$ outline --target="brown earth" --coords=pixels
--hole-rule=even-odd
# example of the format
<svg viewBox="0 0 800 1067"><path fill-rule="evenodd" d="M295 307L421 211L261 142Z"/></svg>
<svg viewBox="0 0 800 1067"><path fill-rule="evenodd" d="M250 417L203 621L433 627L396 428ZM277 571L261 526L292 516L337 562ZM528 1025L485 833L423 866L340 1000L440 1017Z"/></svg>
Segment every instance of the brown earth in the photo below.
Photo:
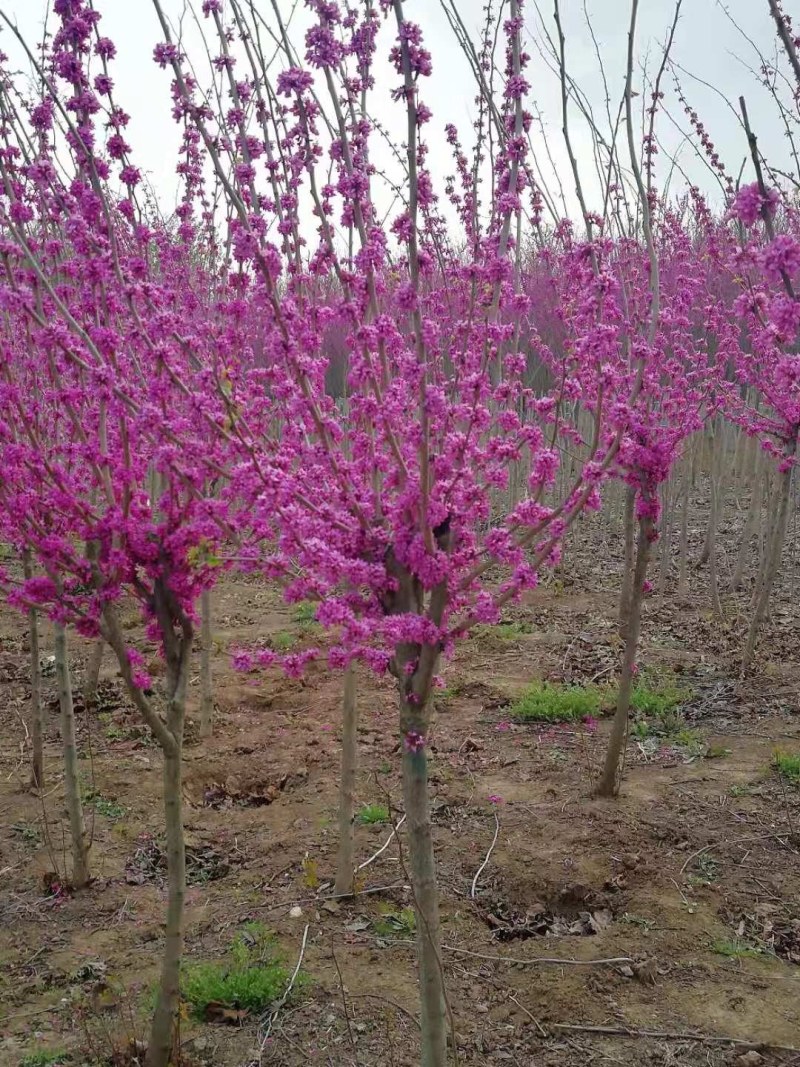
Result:
<svg viewBox="0 0 800 1067"><path fill-rule="evenodd" d="M735 664L748 600L728 600L723 622L710 617L703 573L694 575L690 602L648 601L642 665L675 674L693 693L684 710L685 745L632 739L621 798L606 802L591 797L608 723L548 726L510 724L503 706L532 678L602 682L616 670L614 545L594 526L582 534L567 578L557 576L508 617L522 625L473 636L445 667L431 752L436 850L442 895L444 958L461 1064L601 1065L800 1064L800 791L770 769L775 747L800 752L795 565L790 559L753 679L738 687ZM190 723L185 772L186 827L191 856L186 949L188 961L221 959L241 924L254 919L273 929L288 969L294 968L308 924L301 991L279 1015L261 1052L262 1064L402 1065L419 1063L413 934L398 921L394 936L377 936L375 921L412 904L396 840L361 872L361 895L342 903L328 899L335 857L340 679L315 666L303 681L232 673L226 650L277 634L316 641L270 588L227 577L216 592L216 719L214 739L200 743ZM0 1064L16 1067L37 1049L67 1049L83 1064L91 1048L104 1055L142 1029L149 991L157 975L164 893L153 866L161 825L159 755L122 695L120 680L106 662L100 715L77 710L83 774L96 799L86 808L93 827L94 885L79 895L58 890L51 872L64 871L66 822L59 764L57 704L51 678L46 680L48 781L43 800L26 789L26 633L21 619L6 610L0 617ZM395 819L401 814L393 688L389 681L361 677L359 803L390 801ZM184 1063L230 1066L258 1063L258 1019L231 1026L189 1020L183 1024ZM388 839L390 826L357 826L358 856L365 861ZM88 649L75 638L74 676L79 683ZM471 894L498 828L497 841Z"/></svg>

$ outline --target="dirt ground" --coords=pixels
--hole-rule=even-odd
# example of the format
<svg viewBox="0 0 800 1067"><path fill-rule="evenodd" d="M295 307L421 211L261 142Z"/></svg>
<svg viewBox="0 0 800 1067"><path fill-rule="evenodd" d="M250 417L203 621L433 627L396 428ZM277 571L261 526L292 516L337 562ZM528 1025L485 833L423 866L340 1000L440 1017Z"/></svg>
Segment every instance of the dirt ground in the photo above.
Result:
<svg viewBox="0 0 800 1067"><path fill-rule="evenodd" d="M705 570L694 573L687 603L653 597L647 602L641 663L649 670L671 672L693 693L682 711L693 745L631 743L623 793L613 802L592 798L609 722L547 727L509 723L505 705L530 680L602 681L615 670L621 649L614 633L619 548L599 524L581 533L566 568L508 616L522 625L473 636L444 667L432 752L435 836L442 899L444 959L461 1064L800 1065L800 793L770 768L775 747L800 752L796 565L790 560L752 678L737 686L736 657L747 612L747 592L727 601L724 621L709 614ZM202 744L190 722L185 761L185 811L190 858L186 954L189 961L220 959L243 922L257 919L273 930L288 968L293 970L306 932L302 989L260 1038L257 1018L232 1026L185 1020L182 1034L185 1062L230 1067L263 1064L408 1065L419 1063L413 933L379 936L374 925L390 906L398 913L411 904L402 854L395 840L360 872L360 895L340 904L329 899L336 844L340 679L315 666L301 682L268 674L237 675L226 650L276 634L317 641L271 587L227 577L216 593L216 733ZM65 868L57 703L52 678L46 678L48 782L44 802L25 787L26 639L24 620L4 610L0 628L0 1064L16 1067L34 1050L67 1049L82 1063L90 1048L107 1056L119 1034L137 1032L159 959L164 893L153 859L161 827L159 755L128 705L110 661L105 664L100 715L78 708L81 767L90 796L95 882L82 894L60 893L51 873ZM392 684L363 674L359 681L360 739L359 803L391 801L396 820L402 813ZM386 825L356 827L359 863L371 858L392 833ZM77 689L88 651L76 637L72 648Z"/></svg>

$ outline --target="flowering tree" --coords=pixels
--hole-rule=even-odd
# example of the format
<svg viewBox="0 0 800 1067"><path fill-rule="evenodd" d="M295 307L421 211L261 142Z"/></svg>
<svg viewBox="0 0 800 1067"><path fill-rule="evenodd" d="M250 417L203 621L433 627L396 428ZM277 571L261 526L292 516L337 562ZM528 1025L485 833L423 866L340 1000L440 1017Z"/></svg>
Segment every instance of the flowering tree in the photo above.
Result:
<svg viewBox="0 0 800 1067"><path fill-rule="evenodd" d="M163 751L168 870L168 907L162 980L147 1053L148 1067L164 1067L171 1054L177 1005L185 880L181 796L181 753L195 601L215 575L214 545L221 534L221 512L209 489L221 472L224 410L207 378L215 350L207 337L190 207L180 212L177 227L145 222L138 199L139 173L130 161L122 132L128 117L114 105L108 68L115 46L98 32L99 15L80 0L62 0L54 6L60 25L39 65L43 97L28 105L4 67L1 81L0 159L2 236L0 383L3 416L0 422L0 512L5 537L23 548L39 570L20 579L5 569L0 579L12 605L47 610L63 639L68 625L89 637L101 636L112 648L131 698ZM127 645L118 617L119 603L126 597L137 601L167 667L163 704L154 696L141 654ZM81 844L75 752L67 765L73 849ZM76 863L76 883L86 882L89 872ZM103 71L90 80L91 61L100 62Z"/></svg>
<svg viewBox="0 0 800 1067"><path fill-rule="evenodd" d="M226 73L231 107L222 114L203 96L156 0L166 40L156 48L156 61L171 70L175 117L186 129L187 160L197 183L211 165L232 210L231 269L216 295L215 318L230 325L217 390L226 405L232 459L222 495L249 566L283 583L289 601L318 600L316 619L336 633L328 662L339 669L357 660L397 678L404 789L419 943L424 1064L444 1064L446 1014L427 776L430 700L440 656L476 623L496 622L503 607L536 584L539 569L559 560L561 539L585 506L599 505L599 488L623 442L632 399L640 388L639 354L631 345L615 346L630 330L598 264L608 248L573 242L568 225L549 265L554 277L566 271L568 299L555 309L567 333L557 353L540 336L522 277L518 229L529 198L538 199L526 166L528 115L521 3L512 0L505 30L504 98L495 106L503 141L492 172L496 196L486 219L476 210L479 165L471 169L454 129L449 130L458 172L448 185L464 233L457 245L446 227L428 164L424 132L432 116L419 90L432 65L419 26L407 20L400 0L358 12L315 0L303 66L284 38L286 68L273 80L258 47L254 8L232 3L233 25L227 28L216 0L203 4L220 49L213 63ZM380 14L394 21L397 35L389 57L398 78L392 93L405 115L403 206L383 224L376 202L372 146L375 128L367 108ZM347 336L346 396L336 399L327 388L328 338ZM557 444L568 441L582 453L577 475L562 497L546 504L560 462ZM318 649L284 656L258 648L237 654L242 669L276 664L297 673ZM527 490L514 507L498 515L495 493L506 487L512 463L529 469ZM553 393L538 396L528 382L537 359L555 366ZM591 413L591 431L585 438L569 419L569 400ZM300 224L303 203L316 217L313 234Z"/></svg>
<svg viewBox="0 0 800 1067"><path fill-rule="evenodd" d="M447 129L457 172L444 186L451 208L436 195L425 135L433 116L420 91L432 63L419 26L407 20L400 0L350 9L330 0L313 0L303 60L278 23L284 66L275 77L261 49L257 7L232 0L228 25L219 0L203 2L214 69L225 88L206 96L156 0L164 37L153 58L170 73L173 116L180 126L183 196L174 225L157 224L145 214L108 68L115 47L99 34L97 13L83 0L57 0L60 28L41 66L43 97L28 113L8 75L3 79L2 180L5 420L0 441L9 475L0 497L7 527L45 573L20 585L3 575L12 603L36 606L112 646L131 697L163 749L170 894L162 986L148 1050L148 1067L168 1062L177 1000L183 890L180 766L186 682L197 598L213 579L217 541L230 538L243 565L283 584L288 601L316 600L316 619L335 634L327 658L336 670L360 662L397 680L404 794L419 945L423 1064L438 1067L446 1060L446 1009L427 773L432 691L441 657L475 624L493 622L560 557L562 540L585 507L599 507L601 482L620 464L638 488L648 544L655 489L674 447L663 435L679 401L657 394L662 380L691 357L679 339L686 288L677 253L672 324L660 322L656 240L617 247L596 225L579 241L566 220L531 263L522 254L523 223L540 221L542 197L529 172L526 56L521 0L509 4L501 97L485 99L479 122L491 122L500 140L494 159L470 161L454 127ZM402 133L393 135L400 203L383 210L377 173L374 69L380 31L392 35L390 61ZM121 635L116 607L124 594L137 598L168 665L163 717L146 692L151 683ZM276 665L297 674L319 650L283 655L257 647L236 656L241 668ZM331 385L331 349L345 337L342 396ZM512 467L528 473L522 498L501 505ZM556 478L564 446L577 456L573 477L559 493ZM532 387L533 371L546 366L552 387L543 395ZM480 211L482 179L494 190ZM535 306L535 292L547 292L550 307ZM90 77L92 56L103 70Z"/></svg>

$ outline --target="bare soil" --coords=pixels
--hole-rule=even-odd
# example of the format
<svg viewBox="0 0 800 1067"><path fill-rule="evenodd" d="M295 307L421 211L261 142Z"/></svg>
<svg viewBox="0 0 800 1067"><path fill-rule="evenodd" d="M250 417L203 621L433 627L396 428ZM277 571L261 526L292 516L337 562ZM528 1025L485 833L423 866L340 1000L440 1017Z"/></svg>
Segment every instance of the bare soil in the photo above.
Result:
<svg viewBox="0 0 800 1067"><path fill-rule="evenodd" d="M474 635L444 667L431 752L435 837L442 894L444 959L461 1064L800 1065L800 790L777 777L770 764L776 747L800 752L795 569L790 558L753 677L738 686L735 661L747 615L747 590L727 602L724 621L710 616L704 572L693 574L689 601L652 597L645 608L643 667L673 672L693 693L683 713L699 744L650 746L631 740L623 794L611 802L591 796L609 724L515 725L503 708L533 678L600 682L615 671L621 650L614 633L617 545L597 523L582 532L569 561L571 579L557 575L510 614L531 632ZM190 860L186 953L189 961L221 959L240 925L256 919L272 929L291 972L308 925L301 989L276 1019L260 1052L262 1064L407 1065L419 1063L413 932L380 937L374 926L390 906L398 913L412 903L402 852L394 840L360 875L360 895L349 901L330 900L335 854L341 680L317 665L299 682L268 674L238 675L230 668L229 648L288 633L303 642L320 640L262 583L226 578L216 592L215 737L201 743L191 722L185 756L185 813ZM160 756L128 705L110 661L104 665L100 713L78 710L82 773L96 800L88 805L95 882L82 894L64 890L66 820L60 771L57 703L51 678L47 684L47 783L43 799L29 790L24 723L29 697L25 621L5 610L0 619L0 1064L16 1067L35 1049L67 1049L82 1063L92 1050L107 1056L135 1033L140 1038L160 953L164 894L158 842L161 831ZM389 679L361 676L359 802L390 803L395 821L402 816L394 692ZM259 1019L244 1018L229 1026L184 1020L182 1062L230 1067L258 1062ZM357 850L362 863L386 841L392 827L358 825ZM89 648L75 638L72 667L78 689ZM131 639L140 633L131 608Z"/></svg>

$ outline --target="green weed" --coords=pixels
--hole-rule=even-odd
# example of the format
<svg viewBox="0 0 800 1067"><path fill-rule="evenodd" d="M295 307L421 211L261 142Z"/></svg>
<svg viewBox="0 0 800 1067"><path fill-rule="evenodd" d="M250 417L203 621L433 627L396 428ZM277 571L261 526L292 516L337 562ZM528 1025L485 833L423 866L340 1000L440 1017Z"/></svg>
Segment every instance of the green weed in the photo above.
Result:
<svg viewBox="0 0 800 1067"><path fill-rule="evenodd" d="M719 865L712 855L708 853L704 853L696 859L696 873L691 874L688 879L691 884L697 886L707 886L712 884L716 881L719 871Z"/></svg>
<svg viewBox="0 0 800 1067"><path fill-rule="evenodd" d="M42 836L38 828L34 825L20 822L15 824L10 828L13 835L21 839L24 843L33 847L39 847L42 843Z"/></svg>
<svg viewBox="0 0 800 1067"><path fill-rule="evenodd" d="M774 753L773 760L773 766L779 773L783 777L787 779L793 784L800 785L800 753L789 753L778 750Z"/></svg>
<svg viewBox="0 0 800 1067"><path fill-rule="evenodd" d="M209 1006L250 1013L262 1012L283 994L289 978L287 970L274 955L274 943L270 934L261 924L248 924L231 945L228 962L222 963L202 963L185 966L181 980L181 994L193 1014L200 1018L207 1017Z"/></svg>
<svg viewBox="0 0 800 1067"><path fill-rule="evenodd" d="M126 814L126 809L121 805L114 801L104 797L96 791L89 789L84 796L84 803L94 808L97 814L101 815L113 820L121 819Z"/></svg>
<svg viewBox="0 0 800 1067"><path fill-rule="evenodd" d="M628 924L637 926L649 930L656 926L655 920L643 918L632 913L625 912L621 917L620 921Z"/></svg>
<svg viewBox="0 0 800 1067"><path fill-rule="evenodd" d="M382 907L382 917L374 922L373 926L377 934L382 937L413 936L416 930L416 920L413 908L408 907L398 911L394 909L389 905Z"/></svg>
<svg viewBox="0 0 800 1067"><path fill-rule="evenodd" d="M316 602L306 600L298 603L295 607L294 615L295 621L301 624L306 624L315 622L317 606Z"/></svg>
<svg viewBox="0 0 800 1067"><path fill-rule="evenodd" d="M729 958L758 958L763 955L762 951L741 941L734 939L716 939L711 946L711 950L716 954Z"/></svg>
<svg viewBox="0 0 800 1067"><path fill-rule="evenodd" d="M388 822L390 817L389 808L385 805L376 803L364 804L357 817L360 822L367 825L382 824Z"/></svg>
<svg viewBox="0 0 800 1067"><path fill-rule="evenodd" d="M587 686L569 686L561 684L549 684L545 682L537 682L528 687L508 709L512 719L523 722L566 722L577 721L589 716L594 716L600 711L602 704L602 693L597 687Z"/></svg>
<svg viewBox="0 0 800 1067"><path fill-rule="evenodd" d="M25 1055L19 1062L19 1067L60 1067L68 1062L69 1057L67 1052L63 1051L53 1051L39 1050Z"/></svg>
<svg viewBox="0 0 800 1067"><path fill-rule="evenodd" d="M729 792L732 797L737 798L743 797L751 795L753 791L753 787L748 784L735 784L730 787Z"/></svg>
<svg viewBox="0 0 800 1067"><path fill-rule="evenodd" d="M296 635L288 631L284 630L272 634L270 640L272 647L277 651L287 651L293 647L297 639Z"/></svg>
<svg viewBox="0 0 800 1067"><path fill-rule="evenodd" d="M731 754L731 749L719 744L710 744L707 748L705 754L705 759L712 759L725 758Z"/></svg>

